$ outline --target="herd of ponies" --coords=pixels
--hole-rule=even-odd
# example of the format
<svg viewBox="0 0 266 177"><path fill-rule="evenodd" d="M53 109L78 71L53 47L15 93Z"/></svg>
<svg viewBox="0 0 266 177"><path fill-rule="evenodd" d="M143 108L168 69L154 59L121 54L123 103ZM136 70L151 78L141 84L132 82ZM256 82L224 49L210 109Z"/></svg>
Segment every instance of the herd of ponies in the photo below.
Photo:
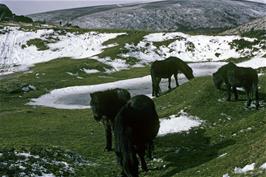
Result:
<svg viewBox="0 0 266 177"><path fill-rule="evenodd" d="M130 93L125 89L117 88L109 90L96 92L90 94L91 98L91 107L94 119L103 123L105 129L106 143L105 149L108 151L112 151L112 131L114 135L114 149L118 162L122 169L121 176L124 177L139 177L139 159L143 172L148 170L145 158L145 153L151 160L154 147L153 141L157 135L160 126L158 114L157 114L153 100L145 95L138 95L131 98ZM216 88L221 90L221 85L224 83L226 87L228 95L227 100L231 100L231 91L233 91L236 101L238 98L236 87L242 87L245 89L248 99L247 106L250 106L252 99L255 98L256 102L256 109L259 109L258 86L258 75L255 69L249 68L239 67L230 62L218 69L218 71L213 74L213 81ZM151 64L152 92L152 96L159 96L161 92L159 84L160 84L161 78L168 78L169 82L168 88L171 89L171 78L173 74L176 82L176 86L178 86L178 73L183 73L189 80L194 78L193 71L185 62L178 58L174 57L170 57L161 61L156 61Z"/></svg>

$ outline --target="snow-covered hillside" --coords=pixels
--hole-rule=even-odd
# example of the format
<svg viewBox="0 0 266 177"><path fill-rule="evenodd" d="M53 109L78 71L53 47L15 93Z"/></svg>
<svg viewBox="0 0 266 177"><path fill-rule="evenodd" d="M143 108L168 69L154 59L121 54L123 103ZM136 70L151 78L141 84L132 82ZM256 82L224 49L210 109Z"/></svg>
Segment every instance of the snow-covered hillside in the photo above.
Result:
<svg viewBox="0 0 266 177"><path fill-rule="evenodd" d="M69 57L75 59L91 58L110 66L114 69L110 71L117 71L134 67L142 67L156 60L161 60L171 56L178 57L187 62L225 61L231 58L249 57L253 62L265 62L265 55L266 53L264 41L257 43L255 38L248 38L235 35L227 36L190 35L178 32L160 33L151 33L143 37L136 45L132 43L126 43L120 47L120 53L116 54L115 59L108 56L100 57L105 48L116 46L115 42L108 45L104 45L105 42L116 37L128 33L111 33L89 32L82 33L72 32L68 32L64 30L44 29L40 29L31 31L14 27L5 27L0 30L0 75L6 74L27 69L34 64L44 62L63 57ZM236 46L238 41L251 44L248 48L245 47L240 49ZM83 71L90 74L96 71ZM131 58L135 61L130 63Z"/></svg>
<svg viewBox="0 0 266 177"><path fill-rule="evenodd" d="M82 34L72 33L68 32L66 33L60 31L56 31L51 29L41 29L34 31L25 31L20 29L16 27L7 27L0 30L0 75L10 73L17 71L23 70L30 66L34 64L48 61L54 59L64 57L69 57L78 59L90 57L101 53L104 48L111 47L116 44L106 45L108 46L103 45L104 42L110 39L116 38L116 37L125 33L104 33L90 32ZM30 45L29 42L37 39L38 43L43 42L46 48L44 49L39 49L34 45Z"/></svg>
<svg viewBox="0 0 266 177"><path fill-rule="evenodd" d="M136 45L133 44L129 44L125 46L129 51L121 56L126 57L134 57L140 59L143 63L152 61L157 60L171 56L175 56L180 58L185 61L190 62L216 61L225 60L231 58L236 58L248 56L263 56L266 52L266 50L260 49L260 46L253 46L258 49L254 52L252 49L246 48L242 50L237 50L237 48L234 48L232 44L233 44L234 40L238 40L242 39L249 42L252 42L256 39L247 38L243 38L239 36L209 36L199 35L193 36L182 33L176 32L174 33L155 33L145 36L143 40ZM164 45L157 46L156 47L156 43L160 43Z"/></svg>

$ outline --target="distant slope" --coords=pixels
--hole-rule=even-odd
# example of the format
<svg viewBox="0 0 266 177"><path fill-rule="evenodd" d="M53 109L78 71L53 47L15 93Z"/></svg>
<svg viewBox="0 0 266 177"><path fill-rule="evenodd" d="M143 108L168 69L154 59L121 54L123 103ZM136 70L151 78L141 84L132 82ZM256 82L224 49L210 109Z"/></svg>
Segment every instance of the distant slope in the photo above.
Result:
<svg viewBox="0 0 266 177"><path fill-rule="evenodd" d="M240 34L248 32L253 30L255 31L259 30L263 30L266 31L266 16L261 18L260 18L252 21L248 23L242 25L238 27L233 29L227 30L224 32L220 34L226 35L231 34Z"/></svg>
<svg viewBox="0 0 266 177"><path fill-rule="evenodd" d="M21 15L18 16L18 15L12 13L12 12L5 4L1 4L0 2L0 21L11 21L22 22L31 23L33 22L31 18Z"/></svg>
<svg viewBox="0 0 266 177"><path fill-rule="evenodd" d="M4 4L0 4L0 21L7 18L11 18L13 14L12 13L10 9L5 5Z"/></svg>
<svg viewBox="0 0 266 177"><path fill-rule="evenodd" d="M57 23L61 22L66 23L68 22L81 27L92 28L125 29L139 29L160 31L165 30L169 30L173 31L177 30L182 31L194 29L202 29L229 28L237 26L259 17L266 16L266 4L257 3L255 2L231 0L211 0L213 1L205 0L169 0L164 1L130 5L110 5L69 9L43 13L30 15L35 20L44 20L48 22Z"/></svg>

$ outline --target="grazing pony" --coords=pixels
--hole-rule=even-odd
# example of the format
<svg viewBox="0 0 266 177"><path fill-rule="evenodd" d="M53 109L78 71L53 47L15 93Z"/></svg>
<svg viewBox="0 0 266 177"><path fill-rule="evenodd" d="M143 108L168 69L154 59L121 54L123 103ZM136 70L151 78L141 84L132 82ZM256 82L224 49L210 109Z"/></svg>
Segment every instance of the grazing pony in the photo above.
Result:
<svg viewBox="0 0 266 177"><path fill-rule="evenodd" d="M178 79L178 73L180 72L184 74L189 80L194 78L193 71L185 62L180 59L176 57L170 57L166 59L161 61L156 61L151 64L151 68L150 73L151 71L152 85L152 95L157 97L158 95L159 97L160 88L159 83L160 85L161 78L168 78L168 83L169 81L168 87L170 91L171 87L171 78L173 74L176 82L176 86L179 86Z"/></svg>
<svg viewBox="0 0 266 177"><path fill-rule="evenodd" d="M118 161L122 169L122 173L121 173L123 177L139 177L138 164L139 164L137 156L138 155L140 159L142 168L144 171L148 171L147 166L144 156L145 156L145 151L148 150L151 152L151 148L153 145L153 140L156 136L158 132L159 128L159 121L158 117L153 100L148 97L144 95L139 95L130 99L127 104L122 107L120 111L117 115L115 119L114 129L115 143L115 150Z"/></svg>
<svg viewBox="0 0 266 177"><path fill-rule="evenodd" d="M116 114L118 113L122 106L124 106L130 98L130 94L127 90L123 89L116 88L111 90L101 91L93 93L90 94L91 98L91 102L90 103L94 118L97 121L102 121L103 124L105 129L106 143L106 147L104 148L108 151L112 151L112 130Z"/></svg>
<svg viewBox="0 0 266 177"><path fill-rule="evenodd" d="M256 109L260 108L259 107L258 85L258 76L257 71L251 68L239 67L235 65L235 64L231 62L227 64L218 69L218 71L213 74L213 80L214 84L217 89L221 89L222 82L223 83L225 83L227 90L228 95L227 100L230 101L231 99L231 90L232 90L235 96L235 100L237 100L238 96L236 87L242 87L245 89L247 96L248 101L247 102L247 107L249 107L251 103L253 97L255 97L256 103Z"/></svg>

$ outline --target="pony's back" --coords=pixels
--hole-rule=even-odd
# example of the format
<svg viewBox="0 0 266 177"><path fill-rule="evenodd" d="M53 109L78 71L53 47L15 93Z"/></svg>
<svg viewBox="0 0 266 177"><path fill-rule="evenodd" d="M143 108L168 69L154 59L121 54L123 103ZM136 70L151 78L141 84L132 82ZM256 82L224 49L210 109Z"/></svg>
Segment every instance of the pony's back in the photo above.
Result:
<svg viewBox="0 0 266 177"><path fill-rule="evenodd" d="M242 86L247 89L250 89L254 86L252 85L257 86L258 82L258 75L256 70L252 68L248 67L249 68L243 67L236 67L234 70L228 71L227 76L229 81L231 85L238 86Z"/></svg>

